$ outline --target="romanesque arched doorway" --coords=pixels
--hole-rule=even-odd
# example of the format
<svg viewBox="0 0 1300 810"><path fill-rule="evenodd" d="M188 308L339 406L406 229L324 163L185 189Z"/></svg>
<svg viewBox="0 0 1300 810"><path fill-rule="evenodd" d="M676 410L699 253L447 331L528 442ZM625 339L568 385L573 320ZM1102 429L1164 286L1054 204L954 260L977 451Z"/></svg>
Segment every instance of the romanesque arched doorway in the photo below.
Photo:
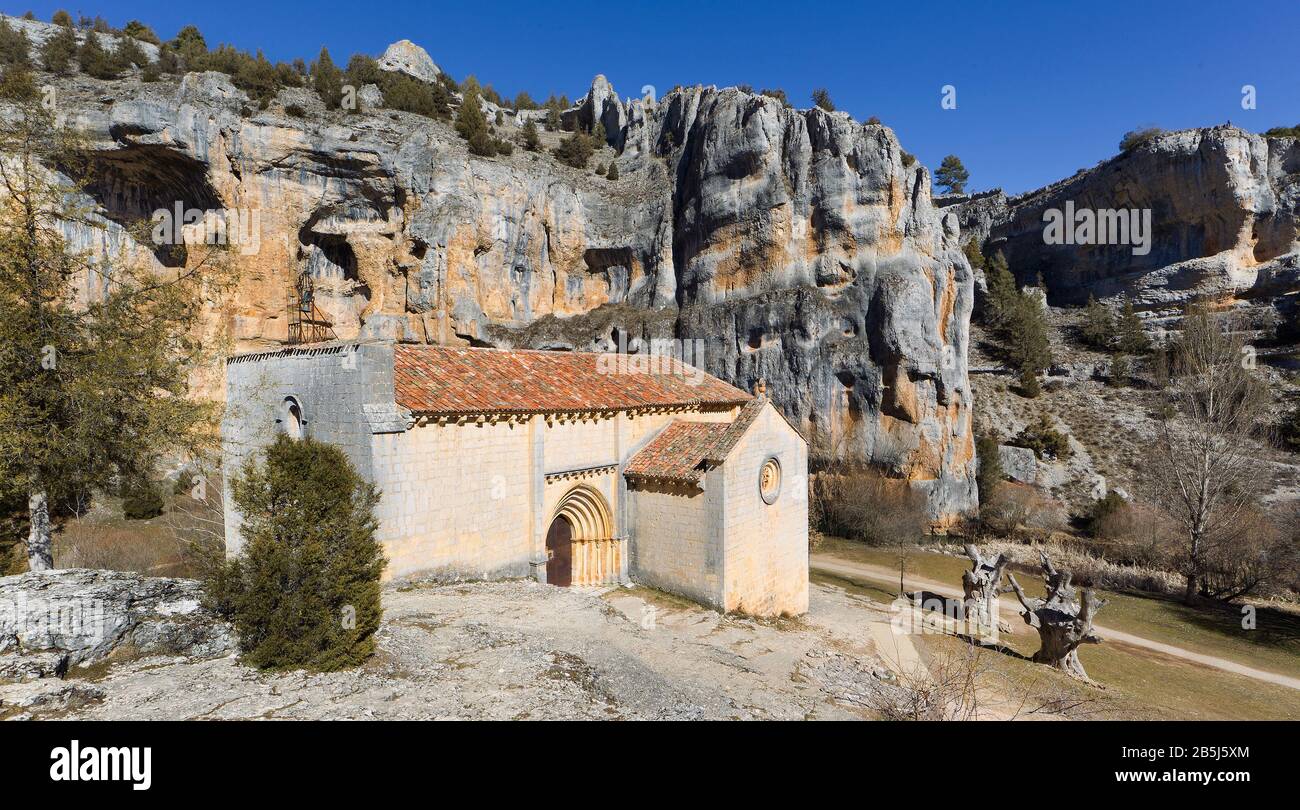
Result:
<svg viewBox="0 0 1300 810"><path fill-rule="evenodd" d="M547 536L547 582L558 585L593 585L617 582L621 579L622 551L620 542L614 535L611 513L603 495L587 485L578 485L566 492L557 505Z"/></svg>

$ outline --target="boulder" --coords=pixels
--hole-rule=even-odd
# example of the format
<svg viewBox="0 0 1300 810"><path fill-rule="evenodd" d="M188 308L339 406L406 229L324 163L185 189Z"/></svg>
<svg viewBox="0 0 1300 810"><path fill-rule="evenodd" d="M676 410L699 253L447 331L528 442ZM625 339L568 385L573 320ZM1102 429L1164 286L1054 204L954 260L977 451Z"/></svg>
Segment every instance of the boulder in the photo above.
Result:
<svg viewBox="0 0 1300 810"><path fill-rule="evenodd" d="M1032 449L1003 444L998 446L998 456L1005 475L1011 480L1026 484L1033 485L1038 482L1038 474L1039 462Z"/></svg>
<svg viewBox="0 0 1300 810"><path fill-rule="evenodd" d="M403 40L390 44L378 62L378 67L382 70L401 73L416 79L430 83L436 81L441 71L423 48L408 40Z"/></svg>
<svg viewBox="0 0 1300 810"><path fill-rule="evenodd" d="M202 589L196 580L147 577L133 573L85 569L63 569L0 578L0 677L18 680L64 674L69 668L115 657L161 654L203 658L220 657L236 650L235 638L230 627L201 605Z"/></svg>
<svg viewBox="0 0 1300 810"><path fill-rule="evenodd" d="M363 109L375 109L383 106L384 101L384 97L382 92L378 86L374 84L364 84L358 92L358 97Z"/></svg>

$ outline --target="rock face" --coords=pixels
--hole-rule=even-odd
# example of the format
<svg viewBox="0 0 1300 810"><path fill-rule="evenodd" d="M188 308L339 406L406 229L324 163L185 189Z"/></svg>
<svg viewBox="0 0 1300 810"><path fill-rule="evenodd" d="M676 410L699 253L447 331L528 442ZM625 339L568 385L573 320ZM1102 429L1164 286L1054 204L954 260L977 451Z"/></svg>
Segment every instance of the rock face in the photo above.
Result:
<svg viewBox="0 0 1300 810"><path fill-rule="evenodd" d="M621 178L614 182L517 149L512 157L473 158L448 124L388 109L348 114L313 109L309 119L287 116L288 90L265 111L255 111L225 75L189 74L178 84L65 80L60 98L91 139L102 177L93 194L111 224L135 221L176 205L256 215L256 241L230 252L242 275L234 298L213 305L212 327L244 350L287 339L287 296L299 273L314 277L317 301L341 339L362 334L422 342L586 350L675 338L692 353L686 359L747 390L763 378L774 401L809 438L815 457L882 463L928 494L932 515L941 523L975 506L971 398L965 366L973 279L959 246L957 218L935 211L927 169L903 163L899 143L888 127L858 124L842 113L789 109L770 97L700 86L676 90L655 103L623 102L600 76L574 113L579 123L602 121L610 146L591 163L615 161ZM83 248L140 250L115 226L69 234Z"/></svg>
<svg viewBox="0 0 1300 810"><path fill-rule="evenodd" d="M963 244L973 240L981 246L989 237L995 226L1001 225L1007 222L1009 218L1007 197L1000 188L968 195L962 194L941 195L935 198L935 204L946 213L951 212L957 216Z"/></svg>
<svg viewBox="0 0 1300 810"><path fill-rule="evenodd" d="M626 126L627 118L624 106L605 76L598 74L586 96L574 107L562 113L562 123L566 129L580 128L584 130L592 130L598 122L605 128L605 141L616 149L621 146L623 132Z"/></svg>
<svg viewBox="0 0 1300 810"><path fill-rule="evenodd" d="M1228 126L1165 133L1134 149L1047 187L1006 201L1006 211L989 231L988 248L1003 250L1020 283L1031 283L1039 273L1045 279L1052 304L1083 304L1091 294L1101 300L1124 294L1145 310L1171 309L1197 295L1220 299L1273 296L1300 288L1297 260L1300 242L1300 142L1293 138L1267 138ZM1076 210L1123 209L1150 210L1151 227L1149 252L1135 251L1133 244L1046 244L1044 212L1065 209L1068 203ZM978 222L990 201L979 199L958 204L953 210L965 222Z"/></svg>
<svg viewBox="0 0 1300 810"><path fill-rule="evenodd" d="M441 72L425 49L408 40L401 40L390 45L378 61L378 67L382 70L402 73L419 80L432 83L436 80Z"/></svg>
<svg viewBox="0 0 1300 810"><path fill-rule="evenodd" d="M201 658L223 656L236 650L232 629L200 605L202 592L198 582L192 580L144 577L139 574L87 569L66 569L0 578L0 679L18 680L64 674L69 668L127 654L136 655L165 654Z"/></svg>

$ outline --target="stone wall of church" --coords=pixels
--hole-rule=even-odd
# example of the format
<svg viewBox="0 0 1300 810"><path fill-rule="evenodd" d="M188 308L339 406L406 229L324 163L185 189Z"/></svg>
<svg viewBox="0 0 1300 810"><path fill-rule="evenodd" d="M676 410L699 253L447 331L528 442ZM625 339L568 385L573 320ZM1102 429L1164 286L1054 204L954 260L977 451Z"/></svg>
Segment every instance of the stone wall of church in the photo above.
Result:
<svg viewBox="0 0 1300 810"><path fill-rule="evenodd" d="M389 560L386 577L400 577L423 573L441 578L495 578L528 576L532 544L534 497L531 489L535 419L530 422L508 421L417 425L405 433L373 435L373 479L383 492L377 515L380 521L380 537Z"/></svg>
<svg viewBox="0 0 1300 810"><path fill-rule="evenodd" d="M546 424L544 466L547 474L576 469L618 464L620 460L618 452L618 417L600 416L578 420L555 419Z"/></svg>
<svg viewBox="0 0 1300 810"><path fill-rule="evenodd" d="M722 512L721 494L706 486L704 490L685 486L662 486L649 483L639 483L629 489L629 517L631 522L630 575L634 581L668 592L675 593L719 609L724 608L722 542L718 530L718 517Z"/></svg>
<svg viewBox="0 0 1300 810"><path fill-rule="evenodd" d="M808 610L808 554L807 445L770 404L765 407L720 468L709 475L724 475L725 503L723 508L724 610L760 615L800 615ZM760 494L760 470L769 458L776 458L781 468L781 484L775 500L769 505Z"/></svg>
<svg viewBox="0 0 1300 810"><path fill-rule="evenodd" d="M392 345L364 343L282 349L233 357L226 365L227 404L222 423L222 440L227 554L233 555L243 547L240 531L241 518L232 500L230 485L236 473L287 428L286 400L292 398L301 408L301 435L332 444L343 450L363 478L372 479L370 445L371 427L364 415L364 405L393 402Z"/></svg>

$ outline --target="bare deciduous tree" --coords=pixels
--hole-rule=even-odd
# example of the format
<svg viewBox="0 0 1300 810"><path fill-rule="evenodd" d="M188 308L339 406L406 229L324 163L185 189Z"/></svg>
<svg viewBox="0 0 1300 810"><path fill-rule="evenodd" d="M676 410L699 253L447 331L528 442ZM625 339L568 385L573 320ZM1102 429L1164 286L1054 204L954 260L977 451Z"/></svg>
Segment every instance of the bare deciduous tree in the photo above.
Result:
<svg viewBox="0 0 1300 810"><path fill-rule="evenodd" d="M1267 409L1268 391L1252 372L1248 347L1230 322L1216 322L1204 305L1192 305L1184 313L1182 334L1172 347L1172 380L1166 391L1169 401L1163 411L1146 473L1149 499L1176 524L1181 539L1181 572L1185 577L1184 601L1192 604L1204 591L1207 561L1214 555L1241 542L1249 522L1244 519L1255 506L1266 474L1251 440Z"/></svg>
<svg viewBox="0 0 1300 810"><path fill-rule="evenodd" d="M981 682L987 679L992 670L990 659L979 646L964 645L959 648L937 651L927 665L917 664L911 667L897 666L897 684L881 684L868 697L868 705L885 720L976 720L981 718Z"/></svg>

